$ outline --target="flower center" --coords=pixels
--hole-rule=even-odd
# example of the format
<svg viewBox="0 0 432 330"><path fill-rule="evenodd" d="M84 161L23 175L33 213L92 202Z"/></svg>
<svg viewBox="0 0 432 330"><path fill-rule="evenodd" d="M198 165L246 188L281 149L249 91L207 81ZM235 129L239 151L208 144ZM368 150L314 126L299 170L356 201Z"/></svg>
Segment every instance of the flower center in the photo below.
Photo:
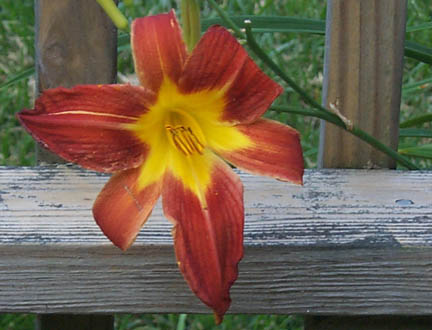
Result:
<svg viewBox="0 0 432 330"><path fill-rule="evenodd" d="M165 128L167 132L167 136L172 146L185 155L188 156L195 154L203 154L203 151L206 145L206 140L198 123L191 115L179 110L169 112L165 124Z"/></svg>

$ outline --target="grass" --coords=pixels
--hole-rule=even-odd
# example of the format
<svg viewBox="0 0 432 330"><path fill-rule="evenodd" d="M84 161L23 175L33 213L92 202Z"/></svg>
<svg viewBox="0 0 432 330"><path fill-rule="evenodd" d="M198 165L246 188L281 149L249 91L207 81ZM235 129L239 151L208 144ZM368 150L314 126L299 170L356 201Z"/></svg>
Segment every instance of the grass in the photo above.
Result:
<svg viewBox="0 0 432 330"><path fill-rule="evenodd" d="M324 45L324 38L320 35L288 33L265 33L258 36L259 42L276 62L307 91L319 101L321 97ZM0 84L26 68L34 65L34 24L33 1L2 0L0 7ZM9 87L0 89L0 165L31 165L35 163L34 142L20 126L15 118L15 113L24 108L32 107L34 96L34 78L26 78ZM404 67L403 96L401 110L401 121L427 113L432 113L432 70L430 65L406 58ZM219 2L229 14L243 14L294 16L321 19L325 19L325 2L321 0L286 1L258 0L225 0ZM214 329L213 317L209 315L189 315L185 318L175 314L162 315L117 315L116 320L116 329L174 329L183 322L187 329ZM303 325L301 317L268 315L228 315L222 325L216 329L301 329ZM267 116L289 124L301 131L306 164L310 168L315 167L318 147L319 123L317 119L284 113L269 112ZM120 4L122 11L130 18L159 13L176 7L178 2L167 0L155 1L145 0L129 1L130 5ZM414 26L431 21L432 11L429 0L408 0L407 26ZM0 318L0 329L34 329L35 315L15 314L2 314ZM119 51L118 66L120 80L133 74L133 66L129 47L124 47ZM431 29L408 33L407 37L431 48ZM303 103L297 94L288 88L278 101L296 107L301 107ZM405 137L400 140L400 148L408 148L424 143L431 143L430 138L419 138ZM204 0L203 9L203 18L216 17ZM432 161L420 159L416 162L424 168L431 168ZM431 130L431 122L426 122L420 126ZM423 80L427 83L415 85ZM264 71L271 74L264 66Z"/></svg>
<svg viewBox="0 0 432 330"><path fill-rule="evenodd" d="M12 76L24 68L34 64L34 18L32 2L27 1L21 2L10 0L3 0L0 6L0 83ZM23 131L14 115L18 110L30 107L32 102L33 90L29 84L29 79L19 81L19 83L8 88L0 90L0 165L30 165L34 163L34 143L29 135Z"/></svg>

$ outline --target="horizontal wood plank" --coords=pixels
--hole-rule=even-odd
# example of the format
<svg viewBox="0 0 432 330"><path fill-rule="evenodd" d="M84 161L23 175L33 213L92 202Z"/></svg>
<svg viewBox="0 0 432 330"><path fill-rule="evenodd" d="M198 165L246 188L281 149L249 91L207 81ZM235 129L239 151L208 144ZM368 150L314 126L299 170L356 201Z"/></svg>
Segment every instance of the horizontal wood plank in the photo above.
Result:
<svg viewBox="0 0 432 330"><path fill-rule="evenodd" d="M394 314L415 315L431 314L432 303L432 172L405 172L385 170L328 170L307 170L303 187L241 173L245 188L245 256L240 265L239 278L232 289L232 313ZM156 207L149 221L130 250L123 252L112 246L102 234L92 219L91 208L94 199L108 177L67 165L31 168L0 168L0 312L60 313L114 313L209 312L189 290L176 267L170 232L171 224L163 218L160 205Z"/></svg>

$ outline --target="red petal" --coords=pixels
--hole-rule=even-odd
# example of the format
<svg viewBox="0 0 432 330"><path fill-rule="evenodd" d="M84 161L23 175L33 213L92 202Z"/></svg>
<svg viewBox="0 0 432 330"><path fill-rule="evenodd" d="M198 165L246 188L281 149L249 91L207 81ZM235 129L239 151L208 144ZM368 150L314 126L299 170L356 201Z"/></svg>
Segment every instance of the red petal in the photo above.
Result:
<svg viewBox="0 0 432 330"><path fill-rule="evenodd" d="M244 219L243 196L243 187L237 175L221 160L215 159L211 174L211 182L205 193L207 208L203 209L197 196L183 185L181 181L168 172L165 177L162 195L165 215L176 224L173 231L177 261L180 269L193 292L206 304L214 310L217 322L221 321L230 304L229 289L236 279L238 272L237 266L243 255L243 225Z"/></svg>
<svg viewBox="0 0 432 330"><path fill-rule="evenodd" d="M182 37L180 28L173 10L168 13L136 19L132 23L131 43L133 51L136 73L142 85L156 92L157 92L165 76L176 82L180 76L187 54L185 46Z"/></svg>
<svg viewBox="0 0 432 330"><path fill-rule="evenodd" d="M273 177L282 180L290 181L301 185L304 169L304 165L302 151L299 134L296 130L288 126L272 120L261 119L251 124L236 126L241 132L250 138L254 146L230 152L220 150L216 150L221 156L231 163L240 168L253 173Z"/></svg>
<svg viewBox="0 0 432 330"><path fill-rule="evenodd" d="M93 206L93 214L97 223L106 236L117 246L123 250L125 250L132 244L140 230L150 215L153 208L160 194L161 188L161 181L157 181L141 189L138 188L138 179L140 172L140 168L123 171L114 175L108 182L98 196Z"/></svg>
<svg viewBox="0 0 432 330"><path fill-rule="evenodd" d="M218 26L212 26L204 35L193 51L185 66L180 82L180 88L187 93L211 89L225 89L226 105L221 120L236 123L244 123L251 122L259 118L268 108L274 100L284 89L263 73L248 55L245 50L225 28Z"/></svg>
<svg viewBox="0 0 432 330"><path fill-rule="evenodd" d="M39 142L68 161L77 163L84 167L100 171L111 172L138 166L145 158L148 148L123 126L127 123L131 123L137 120L155 100L154 94L142 88L129 85L88 85L78 86L70 89L58 88L45 91L36 101L35 110L25 110L19 113L18 117L22 124L32 135Z"/></svg>

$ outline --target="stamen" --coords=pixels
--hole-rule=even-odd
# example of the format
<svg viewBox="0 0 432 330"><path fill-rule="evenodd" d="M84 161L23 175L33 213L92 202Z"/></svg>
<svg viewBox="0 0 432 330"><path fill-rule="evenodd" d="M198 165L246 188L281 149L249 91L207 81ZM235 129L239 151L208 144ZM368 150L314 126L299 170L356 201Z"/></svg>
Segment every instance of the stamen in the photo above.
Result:
<svg viewBox="0 0 432 330"><path fill-rule="evenodd" d="M170 133L170 140L177 150L181 151L184 155L189 156L195 153L202 154L204 149L204 145L198 138L194 133L190 127L185 127L182 125L173 126L169 125L165 125L165 127Z"/></svg>

